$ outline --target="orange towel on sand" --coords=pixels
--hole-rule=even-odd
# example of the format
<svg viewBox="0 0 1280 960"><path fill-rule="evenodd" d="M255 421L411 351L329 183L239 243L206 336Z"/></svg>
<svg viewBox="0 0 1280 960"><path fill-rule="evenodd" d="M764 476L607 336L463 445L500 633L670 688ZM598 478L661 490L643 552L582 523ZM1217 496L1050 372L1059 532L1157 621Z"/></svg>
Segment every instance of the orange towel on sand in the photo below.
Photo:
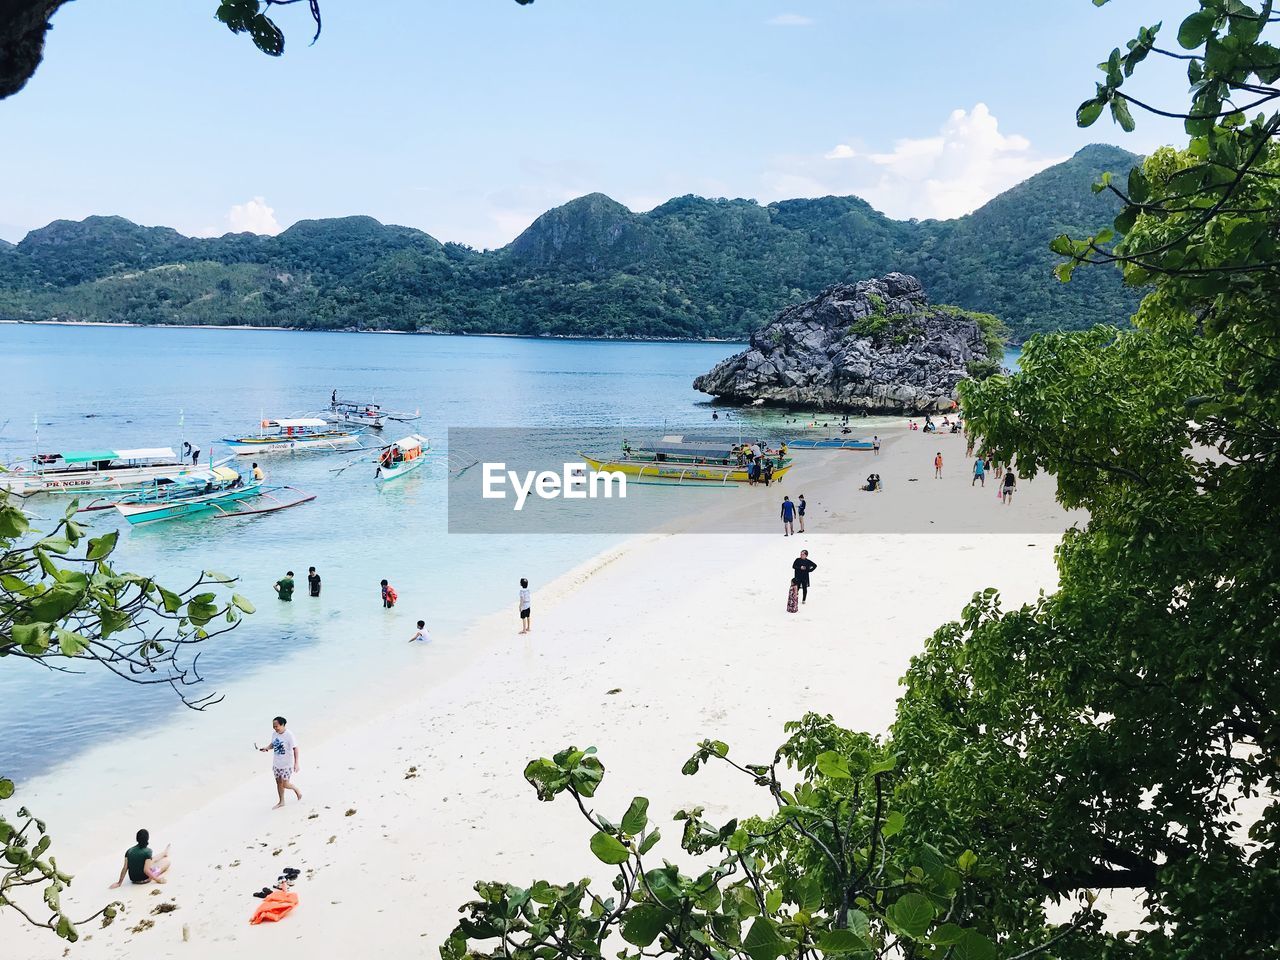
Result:
<svg viewBox="0 0 1280 960"><path fill-rule="evenodd" d="M254 925L266 922L275 922L287 916L298 903L299 899L297 894L290 891L277 889L264 898L249 922Z"/></svg>

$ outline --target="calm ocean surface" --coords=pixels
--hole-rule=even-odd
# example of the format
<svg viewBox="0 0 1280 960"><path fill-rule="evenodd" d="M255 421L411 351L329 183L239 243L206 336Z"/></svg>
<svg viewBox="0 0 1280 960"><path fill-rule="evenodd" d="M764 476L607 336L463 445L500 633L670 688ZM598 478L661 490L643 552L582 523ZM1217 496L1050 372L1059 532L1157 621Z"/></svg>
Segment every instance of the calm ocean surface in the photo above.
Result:
<svg viewBox="0 0 1280 960"><path fill-rule="evenodd" d="M582 428L601 438L713 426L709 399L690 388L691 379L740 347L734 344L644 343L257 331L0 325L0 461L30 457L37 420L42 451L179 445L183 436L218 457L217 438L253 433L260 418L304 415L322 408L335 388L343 398L375 400L388 410L421 410L422 418L411 425L387 424L386 438L419 431L443 449L448 427ZM269 480L292 484L318 496L314 502L278 513L229 520L195 519L125 529L115 560L117 568L156 575L169 587L184 587L204 568L240 577L237 588L259 607L238 629L210 643L199 661L208 691L224 689L236 679L305 652L337 676L376 677L378 643L409 637L414 619L424 618L438 640L460 634L469 621L514 602L518 578L527 575L536 588L610 545L605 536L451 536L446 533L445 484L450 466L442 451L427 467L379 491L366 464L336 473L353 453L278 454L260 458ZM104 740L125 735L183 709L168 687L141 688L94 669L80 676L56 675L30 663L8 662L0 672L0 724L8 752L0 761L7 776L31 776ZM300 581L294 604L276 602L271 585L290 568ZM382 577L396 586L401 599L393 622L382 614L378 592ZM776 413L723 412L718 426L729 429L737 417L765 426ZM325 584L319 602L305 596L306 567L317 566ZM28 504L38 516L57 517L62 498L41 497ZM121 525L113 511L89 515L93 533Z"/></svg>

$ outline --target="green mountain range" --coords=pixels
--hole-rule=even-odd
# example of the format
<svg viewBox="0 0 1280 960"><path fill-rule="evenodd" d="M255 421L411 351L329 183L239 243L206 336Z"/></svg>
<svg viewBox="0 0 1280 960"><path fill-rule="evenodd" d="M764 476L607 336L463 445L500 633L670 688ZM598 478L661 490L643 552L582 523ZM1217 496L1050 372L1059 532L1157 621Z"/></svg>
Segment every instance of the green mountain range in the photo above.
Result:
<svg viewBox="0 0 1280 960"><path fill-rule="evenodd" d="M679 197L645 213L635 213L600 193L588 195L546 212L506 248L482 252L364 216L299 222L275 237L243 233L200 239L110 216L55 222L31 232L17 245L0 245L0 318L84 320L162 324L242 324L304 328L647 338L743 338L787 305L803 301L829 285L900 271L918 277L936 301L996 314L1018 341L1038 331L1126 321L1139 296L1123 286L1115 269L1082 270L1068 286L1053 279L1049 241L1059 233L1087 234L1110 222L1117 206L1107 194L1093 194L1089 187L1102 172L1124 173L1138 158L1118 148L1096 144L1016 186L967 216L947 221L891 220L857 197L801 199L761 205L754 201Z"/></svg>

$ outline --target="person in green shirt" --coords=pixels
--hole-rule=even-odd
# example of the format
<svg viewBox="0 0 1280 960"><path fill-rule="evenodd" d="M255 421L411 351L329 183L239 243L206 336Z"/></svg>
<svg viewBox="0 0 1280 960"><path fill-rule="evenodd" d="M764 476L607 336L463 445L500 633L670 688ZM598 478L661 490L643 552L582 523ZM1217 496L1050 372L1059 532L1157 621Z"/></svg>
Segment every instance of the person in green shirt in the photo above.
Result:
<svg viewBox="0 0 1280 960"><path fill-rule="evenodd" d="M149 846L149 831L141 828L136 835L136 845L125 852L123 865L118 880L109 886L113 889L118 888L123 884L126 875L133 884L157 883L166 883L164 875L170 867L168 846L164 850L159 858L153 858L153 853Z"/></svg>
<svg viewBox="0 0 1280 960"><path fill-rule="evenodd" d="M288 571L285 577L275 583L274 587L281 601L291 602L295 584L293 571Z"/></svg>

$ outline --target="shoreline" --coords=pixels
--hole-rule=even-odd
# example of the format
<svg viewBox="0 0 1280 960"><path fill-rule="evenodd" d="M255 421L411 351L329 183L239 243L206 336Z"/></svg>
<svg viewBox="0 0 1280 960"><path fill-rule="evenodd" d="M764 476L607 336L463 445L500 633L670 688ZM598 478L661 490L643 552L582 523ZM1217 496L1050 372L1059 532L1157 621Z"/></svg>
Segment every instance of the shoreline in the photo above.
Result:
<svg viewBox="0 0 1280 960"><path fill-rule="evenodd" d="M1024 603L1055 584L1054 534L842 534L821 531L875 498L853 487L868 466L865 457L835 452L817 455L799 487L778 484L776 500L787 490L810 492L810 533L791 538L756 532L702 536L663 532L628 537L535 589L533 634L520 638L513 607L478 618L460 634L386 652L367 642L356 655L387 660L363 691L339 684L321 716L287 714L300 745L302 802L273 812L274 791L260 755L248 751L281 687L270 671L202 719L214 743L173 744L163 731L146 731L21 786L20 799L49 820L59 861L78 877L63 899L85 915L119 894L128 910L105 932L90 924L69 956L225 957L232 949L325 959L384 950L395 957L442 941L475 880L606 875L591 855L575 809L538 803L520 774L526 762L567 745L597 745L609 773L596 807L619 812L633 794L651 797L656 821L696 802L724 819L762 809L753 788L722 776L681 777L680 766L703 736L724 739L739 757L767 757L784 738L782 724L815 709L850 727L881 733L892 719L901 674L928 634L959 613L974 591L995 584L1011 603ZM108 889L127 840L144 825L159 845L174 843L175 869L165 887ZM251 891L270 884L285 865L301 868L299 910L273 928L250 928ZM891 495L949 503L952 496L993 517L1002 507L959 474L935 485L897 483ZM901 430L889 437L876 468L894 477L931 452L936 439ZM811 602L795 616L783 611L790 560L803 545L818 563ZM761 498L740 496L713 507L726 522L761 508ZM33 933L23 943L31 957L61 956L65 943ZM1028 512L1052 500L1052 484L1041 484L1024 495ZM56 786L72 800L61 813L41 799ZM87 791L100 798L87 818L70 816ZM247 703L255 719L250 727L232 710ZM682 859L673 837L658 854ZM176 904L174 912L152 917L157 902ZM379 921L359 927L348 922L352 914ZM184 785L197 772L204 783Z"/></svg>

